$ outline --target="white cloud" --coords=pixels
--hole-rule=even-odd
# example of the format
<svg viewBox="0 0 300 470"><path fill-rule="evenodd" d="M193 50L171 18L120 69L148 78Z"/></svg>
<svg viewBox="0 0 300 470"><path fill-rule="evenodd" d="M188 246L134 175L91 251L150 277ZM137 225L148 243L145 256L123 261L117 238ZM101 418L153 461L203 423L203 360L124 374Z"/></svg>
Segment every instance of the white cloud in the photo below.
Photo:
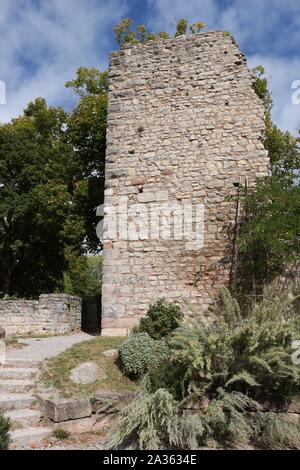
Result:
<svg viewBox="0 0 300 470"><path fill-rule="evenodd" d="M149 16L149 25L155 30L165 30L173 32L176 22L179 18L187 18L190 22L201 20L205 22L209 30L219 29L230 31L238 41L242 50L247 52L249 65L254 66L260 64L264 65L270 78L270 85L275 105L273 111L274 118L280 127L294 132L299 129L300 119L300 105L292 104L291 98L292 94L291 85L294 80L300 80L299 36L300 18L299 0L233 0L229 1L207 0L147 0L152 10Z"/></svg>
<svg viewBox="0 0 300 470"><path fill-rule="evenodd" d="M274 103L274 107L272 111L273 117L276 123L283 129L287 129L295 133L300 129L300 104L294 104L292 100L292 96L295 91L292 87L292 83L297 80L300 80L300 57L289 59L272 56L265 56L255 55L247 59L250 67L253 67L259 64L263 64L267 71L267 76L270 82Z"/></svg>
<svg viewBox="0 0 300 470"><path fill-rule="evenodd" d="M6 81L7 91L7 105L0 105L0 122L6 121L19 114L29 101L38 96L45 96L50 104L71 105L73 98L71 91L64 88L64 83L73 77L77 68L82 65L105 68L107 64L107 55L111 47L112 27L120 18L130 14L134 17L134 11L129 13L129 0L0 0L0 25L1 31L0 54L0 80ZM217 29L230 30L238 41L242 50L247 51L250 67L259 63L264 64L271 79L271 87L275 103L274 117L281 127L294 131L299 127L300 115L300 107L291 103L291 81L300 79L300 60L297 52L299 41L300 15L299 0L187 0L148 0L148 24L154 30L166 30L173 32L178 19L185 16L189 21L204 20L208 29Z"/></svg>
<svg viewBox="0 0 300 470"><path fill-rule="evenodd" d="M128 6L125 0L112 0L108 2L104 0L49 0L45 2L38 0L1 0L0 19L1 34L0 53L0 79L6 81L7 91L7 106L0 106L0 121L5 122L19 114L29 101L39 96L46 97L50 104L63 104L72 101L71 91L64 88L64 83L73 77L78 67L83 65L104 68L107 64L107 54L111 47L111 32L113 24L126 14Z"/></svg>

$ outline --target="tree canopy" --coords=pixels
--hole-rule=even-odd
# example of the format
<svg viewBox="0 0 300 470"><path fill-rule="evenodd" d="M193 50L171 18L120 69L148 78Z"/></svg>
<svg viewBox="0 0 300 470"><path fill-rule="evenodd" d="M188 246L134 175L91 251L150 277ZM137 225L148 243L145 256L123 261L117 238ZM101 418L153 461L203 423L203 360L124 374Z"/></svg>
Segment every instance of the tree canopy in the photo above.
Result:
<svg viewBox="0 0 300 470"><path fill-rule="evenodd" d="M84 266L81 273L84 278L87 261L84 253L97 253L99 249L99 241L96 235L96 207L103 202L107 99L107 73L102 73L95 69L80 68L74 80L67 83L79 96L78 106L69 114L61 108L48 106L45 100L40 98L29 104L20 117L7 124L0 125L0 182L5 185L1 188L0 211L0 293L4 295L33 296L63 288L64 275L75 262Z"/></svg>
<svg viewBox="0 0 300 470"><path fill-rule="evenodd" d="M265 285L287 270L293 271L300 261L300 186L299 182L300 160L299 137L294 137L290 132L280 130L272 120L271 113L273 101L263 67L259 66L253 71L256 77L254 84L254 89L265 105L265 115L266 131L264 144L268 152L270 160L270 176L264 180L259 180L254 188L243 188L242 193L244 208L244 215L241 222L239 241L239 284L248 292L255 295L260 293Z"/></svg>
<svg viewBox="0 0 300 470"><path fill-rule="evenodd" d="M95 68L80 67L74 78L66 83L66 87L71 88L78 98L77 106L70 113L59 107L48 106L44 98L38 98L27 106L22 115L8 123L0 126L0 296L10 295L32 297L58 290L81 294L98 292L99 283L95 282L95 274L101 272L101 259L85 256L99 253L100 247L96 232L97 219L96 208L103 202L107 112L108 74ZM266 128L265 146L269 153L271 165L270 177L258 183L255 188L246 188L242 194L245 210L238 241L240 265L246 273L245 277L252 280L250 289L255 290L257 285L267 282L299 258L300 197L299 178L300 163L299 138L286 131L282 131L272 122L271 113L273 102L264 68L260 66L253 70L255 76L254 89L264 103ZM152 33L142 24L133 29L133 20L126 18L114 27L115 38L121 47L169 37L166 32ZM184 19L179 19L174 37L200 32L205 25L201 22L190 24Z"/></svg>

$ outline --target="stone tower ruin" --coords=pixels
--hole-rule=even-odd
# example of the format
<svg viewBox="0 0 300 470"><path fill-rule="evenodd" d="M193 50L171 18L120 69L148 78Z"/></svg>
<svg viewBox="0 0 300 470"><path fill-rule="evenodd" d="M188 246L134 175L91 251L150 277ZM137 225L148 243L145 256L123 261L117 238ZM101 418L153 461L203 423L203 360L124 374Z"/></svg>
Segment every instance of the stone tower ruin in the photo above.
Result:
<svg viewBox="0 0 300 470"><path fill-rule="evenodd" d="M125 335L147 311L149 304L162 297L182 305L187 314L193 311L193 303L205 314L220 287L228 283L233 261L234 230L237 213L236 200L228 200L228 196L236 194L238 184L253 183L257 177L268 175L268 157L263 145L264 125L264 108L253 89L253 78L246 65L246 61L232 37L222 32L210 32L136 45L111 54L109 70L109 92L104 226L105 230L102 303L102 331L104 335ZM159 226L153 214L161 211ZM197 243L189 238L189 229L195 235ZM201 221L194 221L198 207ZM163 229L170 221L169 232ZM115 222L117 233L112 229Z"/></svg>

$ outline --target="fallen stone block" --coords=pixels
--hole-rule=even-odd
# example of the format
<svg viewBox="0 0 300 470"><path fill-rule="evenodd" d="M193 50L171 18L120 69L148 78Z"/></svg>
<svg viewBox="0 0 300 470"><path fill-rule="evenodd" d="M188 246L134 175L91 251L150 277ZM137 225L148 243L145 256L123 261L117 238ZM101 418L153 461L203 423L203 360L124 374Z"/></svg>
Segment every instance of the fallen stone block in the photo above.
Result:
<svg viewBox="0 0 300 470"><path fill-rule="evenodd" d="M45 413L53 422L58 423L63 421L74 420L76 419L90 417L92 413L91 405L89 399L84 399L74 398L72 399L60 399L52 400L48 399L44 400L44 407Z"/></svg>

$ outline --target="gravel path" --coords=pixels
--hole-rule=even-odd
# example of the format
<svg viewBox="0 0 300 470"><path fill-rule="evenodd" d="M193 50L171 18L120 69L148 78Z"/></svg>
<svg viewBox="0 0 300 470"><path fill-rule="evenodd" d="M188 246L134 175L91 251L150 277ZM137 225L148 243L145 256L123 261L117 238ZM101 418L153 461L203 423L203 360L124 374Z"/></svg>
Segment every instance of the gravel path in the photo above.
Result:
<svg viewBox="0 0 300 470"><path fill-rule="evenodd" d="M56 336L44 338L40 338L20 339L20 343L27 345L20 349L14 349L8 350L6 358L9 362L11 360L34 361L39 361L56 356L77 343L90 340L95 337L82 332L67 336Z"/></svg>

